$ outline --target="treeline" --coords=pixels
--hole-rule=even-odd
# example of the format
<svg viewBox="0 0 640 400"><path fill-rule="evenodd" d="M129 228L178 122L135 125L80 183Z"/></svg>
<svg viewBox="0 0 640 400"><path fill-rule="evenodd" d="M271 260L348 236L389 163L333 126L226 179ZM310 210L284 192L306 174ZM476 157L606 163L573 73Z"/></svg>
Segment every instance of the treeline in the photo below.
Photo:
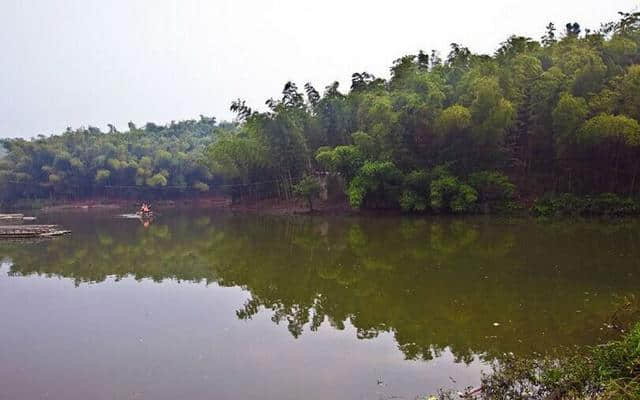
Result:
<svg viewBox="0 0 640 400"><path fill-rule="evenodd" d="M435 51L402 57L393 63L388 81L364 72L354 73L349 92L341 92L337 82L326 87L322 94L309 83L302 89L288 81L280 98L267 100L268 111L256 112L240 99L231 105L239 125L217 130L213 125L201 136L186 128L184 139L193 135L195 144L182 152L196 173L174 172L158 157L137 152L127 183L162 186L176 180L206 189L219 180L243 189L267 182L277 182L283 196L293 196L296 182L319 171L341 175L350 204L354 207L401 207L406 210L429 210L455 213L509 207L516 198L528 200L548 192L587 195L611 193L620 198L637 196L640 188L640 13L620 13L620 20L602 25L597 31L582 30L578 23L567 24L562 34L550 23L540 41L520 36L509 37L492 56L475 54L455 42L444 59ZM33 160L41 148L63 141L65 136L31 141L7 141L8 160L23 159L12 166L5 161L1 179L31 182L43 191L77 175L58 173L75 168L70 163L57 168L55 152L44 160ZM113 157L100 152L81 159L89 172L81 180L93 189L121 177L118 169L106 162ZM182 163L167 146L159 145L178 166ZM141 135L154 143L158 132L147 129ZM87 135L84 131L65 135L71 142ZM96 133L109 143L114 135ZM138 170L145 155L151 161ZM71 149L70 154L90 151ZM92 161L103 156L105 163ZM318 189L307 184L309 192ZM131 131L123 135L135 138Z"/></svg>
<svg viewBox="0 0 640 400"><path fill-rule="evenodd" d="M228 179L245 182L267 179L290 180L314 169L337 173L344 179L346 192L352 207L401 207L405 210L459 212L507 206L518 195L525 199L549 192L569 192L582 195L610 192L623 196L636 195L640 187L637 176L640 171L640 14L621 13L619 20L602 26L598 31L582 31L577 23L567 24L564 33L558 35L552 23L541 41L519 36L509 37L492 56L474 54L461 45L452 44L450 52L444 61L436 52L405 56L392 63L390 80L381 79L365 72L353 74L350 91L341 94L337 82L327 87L322 95L308 83L303 93L292 83L287 83L280 99L267 101L269 112L254 112L240 99L231 106L243 123L237 131L216 142L208 153L213 167Z"/></svg>
<svg viewBox="0 0 640 400"><path fill-rule="evenodd" d="M200 192L207 192L216 179L202 159L205 150L213 141L217 132L234 128L234 124L217 124L215 118L201 116L199 120L188 120L161 126L149 122L141 129L130 123L126 132L119 132L112 124L106 133L95 127L81 128L76 130L68 129L62 134L48 137L40 136L32 140L14 139L1 141L7 154L0 154L0 202L9 202L19 199L30 199L51 197L70 199L104 195L107 189L112 188L115 196L133 188L133 196L137 190L169 187Z"/></svg>

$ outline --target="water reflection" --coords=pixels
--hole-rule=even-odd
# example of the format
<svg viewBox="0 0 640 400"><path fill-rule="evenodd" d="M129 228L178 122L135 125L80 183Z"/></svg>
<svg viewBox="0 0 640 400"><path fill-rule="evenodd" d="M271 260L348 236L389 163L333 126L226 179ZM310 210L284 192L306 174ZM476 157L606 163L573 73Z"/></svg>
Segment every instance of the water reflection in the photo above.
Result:
<svg viewBox="0 0 640 400"><path fill-rule="evenodd" d="M294 338L317 331L324 323L339 331L352 323L359 339L372 339L383 333L391 334L407 360L429 360L439 357L446 348L452 352L456 362L470 363L476 356L487 361L507 352L542 352L563 345L592 343L607 333L602 324L611 315L617 296L635 292L639 286L639 254L640 225L635 220L612 223L589 222L544 224L527 220L358 218L286 218L247 216L182 214L164 216L148 227L103 216L66 217L65 224L75 230L72 238L34 243L0 243L0 255L11 260L10 276L40 275L72 278L77 285L131 276L141 279L205 282L246 289L251 297L235 311L238 319L249 320L266 311L274 323L285 326Z"/></svg>

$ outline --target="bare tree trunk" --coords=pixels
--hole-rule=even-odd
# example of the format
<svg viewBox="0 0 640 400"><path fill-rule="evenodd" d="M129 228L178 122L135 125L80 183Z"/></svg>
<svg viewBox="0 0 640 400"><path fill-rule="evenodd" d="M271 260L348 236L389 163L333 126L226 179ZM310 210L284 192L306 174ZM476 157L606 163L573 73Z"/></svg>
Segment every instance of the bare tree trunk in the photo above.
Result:
<svg viewBox="0 0 640 400"><path fill-rule="evenodd" d="M291 171L289 168L288 173L288 187L290 195L290 198L293 198L293 181L291 173Z"/></svg>
<svg viewBox="0 0 640 400"><path fill-rule="evenodd" d="M631 182L629 195L633 195L633 194L635 191L635 185L638 172L638 171L640 168L640 160L636 161L632 177L632 181Z"/></svg>
<svg viewBox="0 0 640 400"><path fill-rule="evenodd" d="M618 141L615 146L614 156L613 169L613 177L611 180L610 188L609 192L614 192L616 187L618 171L619 154L620 150L620 145L619 141Z"/></svg>

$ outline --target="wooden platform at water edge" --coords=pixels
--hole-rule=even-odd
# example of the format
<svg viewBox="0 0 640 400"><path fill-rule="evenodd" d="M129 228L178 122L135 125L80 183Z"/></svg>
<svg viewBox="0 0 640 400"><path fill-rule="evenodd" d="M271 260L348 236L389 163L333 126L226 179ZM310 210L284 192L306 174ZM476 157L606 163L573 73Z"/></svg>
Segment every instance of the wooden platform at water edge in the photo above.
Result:
<svg viewBox="0 0 640 400"><path fill-rule="evenodd" d="M68 230L62 230L56 225L0 225L0 239L11 239L34 238L42 238L65 235L72 232Z"/></svg>
<svg viewBox="0 0 640 400"><path fill-rule="evenodd" d="M25 216L22 214L0 214L0 225L11 224L19 224L23 222L24 221L32 221L36 219L35 217L29 217Z"/></svg>

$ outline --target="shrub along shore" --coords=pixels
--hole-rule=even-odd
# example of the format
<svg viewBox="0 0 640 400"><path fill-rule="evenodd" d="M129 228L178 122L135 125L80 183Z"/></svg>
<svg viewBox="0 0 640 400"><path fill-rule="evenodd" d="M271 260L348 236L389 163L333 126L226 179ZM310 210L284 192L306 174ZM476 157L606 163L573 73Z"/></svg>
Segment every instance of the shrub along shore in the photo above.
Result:
<svg viewBox="0 0 640 400"><path fill-rule="evenodd" d="M619 339L605 344L576 350L572 354L559 357L542 357L538 359L526 359L507 354L499 362L495 362L492 372L483 376L481 387L475 390L475 395L465 397L479 399L562 400L640 400L640 323ZM426 398L436 400L452 400L464 397L455 392L442 390L438 395Z"/></svg>

